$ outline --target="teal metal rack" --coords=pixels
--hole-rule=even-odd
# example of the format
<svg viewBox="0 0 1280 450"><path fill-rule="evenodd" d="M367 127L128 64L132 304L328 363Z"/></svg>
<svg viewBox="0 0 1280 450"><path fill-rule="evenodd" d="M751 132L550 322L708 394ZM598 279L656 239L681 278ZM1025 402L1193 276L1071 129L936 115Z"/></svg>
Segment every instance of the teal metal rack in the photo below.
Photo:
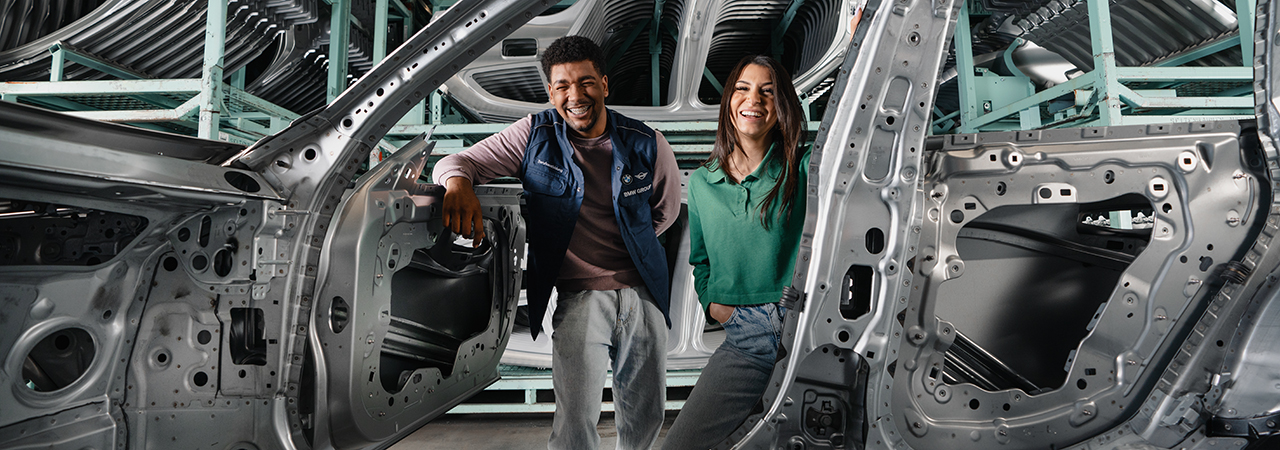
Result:
<svg viewBox="0 0 1280 450"><path fill-rule="evenodd" d="M224 60L226 44L227 0L210 0L208 4L201 77L197 79L152 79L130 68L62 42L56 43L49 48L53 56L49 82L16 82L0 83L0 100L31 103L56 109L72 115L104 121L129 124L155 130L191 134L202 138L223 140L247 145L282 129L300 115L244 91L244 70L232 74L230 83L224 83ZM330 101L348 87L347 61L350 26L368 29L350 14L351 0L326 0L332 8L330 59L328 79L327 94ZM386 30L389 20L404 20L405 39L412 35L414 11L401 0L377 0L374 29ZM68 64L79 64L117 79L86 81L65 81L63 75ZM375 62L387 55L387 34L373 33ZM423 115L421 110L407 116L407 120L421 124ZM383 142L380 146L383 151L395 149L390 143Z"/></svg>
<svg viewBox="0 0 1280 450"><path fill-rule="evenodd" d="M555 411L552 387L551 370L502 365L499 369L501 379L485 390L492 395L481 396L458 405L447 413L451 414L504 413L546 413ZM694 386L700 374L701 370L669 370L666 377L667 397L665 404L665 410L681 410L687 396L687 389ZM614 411L614 403L606 400L602 405L602 411ZM605 390L611 390L613 378L611 373L606 377ZM511 393L519 395L498 396L491 393Z"/></svg>
<svg viewBox="0 0 1280 450"><path fill-rule="evenodd" d="M1253 25L1256 0L1236 0L1240 31L1237 36L1203 44L1176 57L1145 67L1117 67L1113 40L1110 2L1106 0L1087 0L1094 69L1058 85L1037 92L1026 75L1000 76L975 66L970 33L970 10L976 6L971 2L966 2L958 19L955 38L957 67L960 90L960 109L958 113L935 118L934 133L952 132L943 125L959 115L959 133L1001 130L1248 119L1253 117L1252 89L1227 90L1212 96L1179 97L1175 89L1133 89L1130 84L1150 82L1182 83L1212 81L1250 82L1253 78ZM1239 46L1243 56L1240 66L1212 67L1190 67L1181 65L1233 46ZM1075 105L1051 117L1042 117L1041 105L1064 96L1074 96ZM1004 53L1006 59L1022 41L1018 40Z"/></svg>

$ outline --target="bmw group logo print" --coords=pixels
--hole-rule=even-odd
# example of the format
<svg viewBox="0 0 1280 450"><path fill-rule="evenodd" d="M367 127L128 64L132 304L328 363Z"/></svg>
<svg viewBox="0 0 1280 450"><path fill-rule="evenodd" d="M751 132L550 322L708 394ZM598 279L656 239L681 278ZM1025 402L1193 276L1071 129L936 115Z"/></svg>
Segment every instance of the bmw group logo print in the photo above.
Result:
<svg viewBox="0 0 1280 450"><path fill-rule="evenodd" d="M623 174L621 180L623 184L631 184L633 179L631 175L629 174Z"/></svg>

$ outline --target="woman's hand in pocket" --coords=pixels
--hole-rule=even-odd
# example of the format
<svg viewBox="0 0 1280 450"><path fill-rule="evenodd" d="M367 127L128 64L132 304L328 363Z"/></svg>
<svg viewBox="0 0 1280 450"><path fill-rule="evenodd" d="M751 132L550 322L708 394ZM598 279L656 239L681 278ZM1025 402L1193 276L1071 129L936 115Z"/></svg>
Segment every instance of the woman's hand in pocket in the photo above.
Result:
<svg viewBox="0 0 1280 450"><path fill-rule="evenodd" d="M728 321L731 317L736 307L715 303L710 303L708 311L711 317L718 322L722 324Z"/></svg>

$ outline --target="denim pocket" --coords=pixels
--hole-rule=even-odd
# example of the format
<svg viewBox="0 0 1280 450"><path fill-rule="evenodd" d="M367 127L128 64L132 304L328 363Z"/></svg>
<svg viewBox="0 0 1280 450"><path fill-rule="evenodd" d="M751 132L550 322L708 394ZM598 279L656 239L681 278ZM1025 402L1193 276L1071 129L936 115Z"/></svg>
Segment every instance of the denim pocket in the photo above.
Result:
<svg viewBox="0 0 1280 450"><path fill-rule="evenodd" d="M552 312L552 328L559 328L561 323L564 319L564 315L569 313L572 309L572 303L579 297L581 297L586 291L568 291L562 292L557 290L556 296L554 304L555 306Z"/></svg>
<svg viewBox="0 0 1280 450"><path fill-rule="evenodd" d="M729 320L724 323L726 334L726 343L746 353L757 355L772 355L776 350L779 338L779 329L776 304L767 304L752 306L737 306Z"/></svg>
<svg viewBox="0 0 1280 450"><path fill-rule="evenodd" d="M726 327L731 324L735 324L738 317L739 310L744 307L737 306L732 309L730 317L726 321L721 324Z"/></svg>

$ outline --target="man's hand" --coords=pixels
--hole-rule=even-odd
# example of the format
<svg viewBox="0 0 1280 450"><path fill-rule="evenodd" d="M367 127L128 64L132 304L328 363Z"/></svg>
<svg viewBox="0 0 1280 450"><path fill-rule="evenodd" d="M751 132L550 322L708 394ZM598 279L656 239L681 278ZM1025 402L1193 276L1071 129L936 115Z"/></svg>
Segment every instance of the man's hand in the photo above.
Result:
<svg viewBox="0 0 1280 450"><path fill-rule="evenodd" d="M731 317L736 307L715 303L710 303L708 310L709 313L713 319L722 324L728 321Z"/></svg>
<svg viewBox="0 0 1280 450"><path fill-rule="evenodd" d="M459 235L474 238L473 246L478 248L485 235L481 206L473 190L471 181L463 177L454 176L446 180L446 191L443 204L443 225Z"/></svg>

